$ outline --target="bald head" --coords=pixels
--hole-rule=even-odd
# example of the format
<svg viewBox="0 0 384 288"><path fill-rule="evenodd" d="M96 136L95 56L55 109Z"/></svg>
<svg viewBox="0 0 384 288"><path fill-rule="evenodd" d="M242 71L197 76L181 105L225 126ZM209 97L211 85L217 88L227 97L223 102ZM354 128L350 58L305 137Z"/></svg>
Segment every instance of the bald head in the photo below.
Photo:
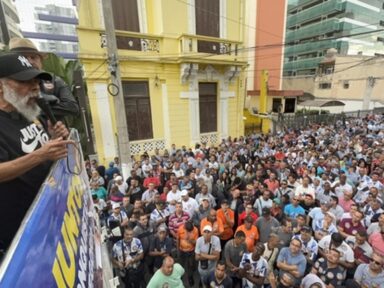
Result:
<svg viewBox="0 0 384 288"><path fill-rule="evenodd" d="M171 256L168 256L163 259L163 263L161 269L162 273L167 276L170 276L172 274L173 270L174 260Z"/></svg>

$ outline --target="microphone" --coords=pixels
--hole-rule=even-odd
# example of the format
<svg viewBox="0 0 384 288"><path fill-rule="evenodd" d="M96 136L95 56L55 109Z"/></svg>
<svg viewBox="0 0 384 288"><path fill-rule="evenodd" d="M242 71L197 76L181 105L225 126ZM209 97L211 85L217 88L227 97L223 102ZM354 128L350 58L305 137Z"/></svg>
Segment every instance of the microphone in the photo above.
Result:
<svg viewBox="0 0 384 288"><path fill-rule="evenodd" d="M51 108L44 98L40 92L39 95L39 96L36 101L37 101L37 104L44 113L48 118L53 126L57 123L57 120L52 111Z"/></svg>

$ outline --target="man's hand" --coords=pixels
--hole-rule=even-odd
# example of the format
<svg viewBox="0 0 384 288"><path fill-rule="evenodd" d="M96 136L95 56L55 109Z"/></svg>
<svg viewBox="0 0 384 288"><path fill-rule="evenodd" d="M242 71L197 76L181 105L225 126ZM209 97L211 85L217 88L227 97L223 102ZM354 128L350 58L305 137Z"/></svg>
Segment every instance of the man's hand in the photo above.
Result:
<svg viewBox="0 0 384 288"><path fill-rule="evenodd" d="M129 266L129 265L133 263L133 259L127 259L125 262L125 267L124 265L125 268Z"/></svg>
<svg viewBox="0 0 384 288"><path fill-rule="evenodd" d="M119 261L117 263L119 268L122 269L126 268L124 267L124 263Z"/></svg>
<svg viewBox="0 0 384 288"><path fill-rule="evenodd" d="M50 121L48 119L48 131L52 138L53 139L60 138L67 139L69 135L69 132L65 125L60 121L58 121L53 127Z"/></svg>
<svg viewBox="0 0 384 288"><path fill-rule="evenodd" d="M69 140L63 140L60 136L60 138L52 140L49 141L40 148L39 149L35 151L44 161L48 160L55 161L66 157L68 152L66 145L71 144L75 144L73 141Z"/></svg>

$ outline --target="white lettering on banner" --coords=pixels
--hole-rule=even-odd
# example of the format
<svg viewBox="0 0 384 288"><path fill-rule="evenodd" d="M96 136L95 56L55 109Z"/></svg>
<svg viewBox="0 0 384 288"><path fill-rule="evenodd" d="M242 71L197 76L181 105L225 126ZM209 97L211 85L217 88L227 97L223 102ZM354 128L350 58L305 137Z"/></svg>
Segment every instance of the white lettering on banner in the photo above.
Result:
<svg viewBox="0 0 384 288"><path fill-rule="evenodd" d="M38 144L43 145L49 141L49 138L47 134L44 130L38 128L38 127L34 122L27 127L20 130L21 135L20 139L22 152L27 153L27 154L32 152L35 151L38 146Z"/></svg>
<svg viewBox="0 0 384 288"><path fill-rule="evenodd" d="M25 57L20 55L19 57L18 55L18 59L23 66L32 68L32 66L28 59Z"/></svg>

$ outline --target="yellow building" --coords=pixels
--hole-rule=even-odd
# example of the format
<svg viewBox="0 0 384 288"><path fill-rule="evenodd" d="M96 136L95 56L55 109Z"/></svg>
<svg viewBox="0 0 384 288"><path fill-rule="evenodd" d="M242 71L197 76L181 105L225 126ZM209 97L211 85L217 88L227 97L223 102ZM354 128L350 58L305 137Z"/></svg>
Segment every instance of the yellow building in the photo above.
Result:
<svg viewBox="0 0 384 288"><path fill-rule="evenodd" d="M193 146L197 143L217 144L228 136L237 137L244 134L243 113L245 90L244 70L247 63L239 60L239 54L242 48L244 29L244 0L112 0L115 27L127 122L130 141L131 153L135 155L158 148L161 150L170 148L171 144ZM101 1L81 0L79 8L79 58L84 66L99 161L105 162L117 155L118 137L112 96L108 92L108 84L111 76L108 70L107 51L105 45L105 35Z"/></svg>

